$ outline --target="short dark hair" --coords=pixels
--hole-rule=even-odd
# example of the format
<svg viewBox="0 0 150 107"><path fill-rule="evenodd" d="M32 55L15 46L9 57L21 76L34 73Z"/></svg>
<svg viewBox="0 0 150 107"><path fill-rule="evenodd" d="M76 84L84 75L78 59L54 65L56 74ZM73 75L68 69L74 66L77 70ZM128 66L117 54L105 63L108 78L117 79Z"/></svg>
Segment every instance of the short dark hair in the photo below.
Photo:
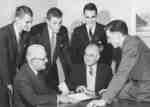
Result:
<svg viewBox="0 0 150 107"><path fill-rule="evenodd" d="M93 3L89 3L85 5L83 11L84 14L86 10L95 11L97 15L97 8L95 4Z"/></svg>
<svg viewBox="0 0 150 107"><path fill-rule="evenodd" d="M55 7L51 8L50 8L47 13L47 17L46 15L47 19L50 19L52 15L53 16L59 18L61 18L63 14L61 10Z"/></svg>
<svg viewBox="0 0 150 107"><path fill-rule="evenodd" d="M30 7L23 5L16 8L15 18L16 17L21 17L25 15L26 14L30 15L32 18L33 14L32 9Z"/></svg>
<svg viewBox="0 0 150 107"><path fill-rule="evenodd" d="M119 32L125 35L128 35L128 28L126 23L122 20L114 20L112 21L106 25L105 30L108 30L112 32Z"/></svg>

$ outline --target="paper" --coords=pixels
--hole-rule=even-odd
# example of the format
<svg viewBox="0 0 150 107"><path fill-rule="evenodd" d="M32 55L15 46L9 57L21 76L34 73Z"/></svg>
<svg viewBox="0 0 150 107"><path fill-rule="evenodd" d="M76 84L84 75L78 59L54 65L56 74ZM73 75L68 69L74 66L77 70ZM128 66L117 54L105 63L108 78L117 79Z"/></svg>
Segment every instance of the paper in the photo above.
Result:
<svg viewBox="0 0 150 107"><path fill-rule="evenodd" d="M95 98L95 96L91 96L84 93L73 93L75 94L70 94L67 96L77 101L78 102L90 99Z"/></svg>

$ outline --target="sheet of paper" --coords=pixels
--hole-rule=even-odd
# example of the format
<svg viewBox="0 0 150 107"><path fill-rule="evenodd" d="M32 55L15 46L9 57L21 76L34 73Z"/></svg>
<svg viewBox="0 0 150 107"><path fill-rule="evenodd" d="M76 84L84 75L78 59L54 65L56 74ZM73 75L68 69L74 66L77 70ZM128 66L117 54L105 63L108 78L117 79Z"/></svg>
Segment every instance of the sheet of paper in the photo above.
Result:
<svg viewBox="0 0 150 107"><path fill-rule="evenodd" d="M69 94L68 97L72 98L79 102L82 101L90 99L95 98L95 96L91 96L84 93L75 93L73 94Z"/></svg>

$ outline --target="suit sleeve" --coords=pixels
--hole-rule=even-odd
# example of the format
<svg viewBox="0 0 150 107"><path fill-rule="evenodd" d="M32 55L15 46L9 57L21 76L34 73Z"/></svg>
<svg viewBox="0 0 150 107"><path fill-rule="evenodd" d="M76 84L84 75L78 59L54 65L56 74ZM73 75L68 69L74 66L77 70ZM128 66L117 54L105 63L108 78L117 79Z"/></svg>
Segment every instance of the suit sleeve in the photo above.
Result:
<svg viewBox="0 0 150 107"><path fill-rule="evenodd" d="M82 59L81 55L82 57L82 54L81 51L82 53L81 49L82 51L81 47L82 49L81 45L82 47L81 42L81 38L79 38L80 34L78 30L79 29L75 29L72 34L71 41L70 52L71 50L71 58L73 63L78 63L78 60ZM77 58L78 58L78 59L77 60Z"/></svg>
<svg viewBox="0 0 150 107"><path fill-rule="evenodd" d="M10 77L9 72L9 62L8 59L9 61L8 56L9 56L8 53L8 45L7 47L8 43L8 42L5 36L6 35L0 34L0 62L1 60L0 65L0 78L1 78L3 83L6 85L11 83L10 79L9 75Z"/></svg>
<svg viewBox="0 0 150 107"><path fill-rule="evenodd" d="M103 86L105 87L103 88L107 88L109 84L110 80L111 81L113 74L112 73L112 69L108 66L106 65L104 69L105 74L104 77L105 75L104 81L105 81Z"/></svg>
<svg viewBox="0 0 150 107"><path fill-rule="evenodd" d="M30 104L34 106L36 106L48 104L56 104L57 100L57 99L56 95L53 94L37 95L36 92L35 92L30 84L30 82L26 80L19 80L15 82L15 88L17 92L18 93Z"/></svg>
<svg viewBox="0 0 150 107"><path fill-rule="evenodd" d="M125 47L123 51L123 54L122 59L120 65L118 69L118 72L114 76L111 81L107 89L107 92L103 94L102 99L107 100L105 101L111 102L114 97L118 94L125 84L128 79L130 72L136 63L136 62L138 58L138 51L137 49L138 47L136 42L131 42L133 43L128 43L128 46Z"/></svg>

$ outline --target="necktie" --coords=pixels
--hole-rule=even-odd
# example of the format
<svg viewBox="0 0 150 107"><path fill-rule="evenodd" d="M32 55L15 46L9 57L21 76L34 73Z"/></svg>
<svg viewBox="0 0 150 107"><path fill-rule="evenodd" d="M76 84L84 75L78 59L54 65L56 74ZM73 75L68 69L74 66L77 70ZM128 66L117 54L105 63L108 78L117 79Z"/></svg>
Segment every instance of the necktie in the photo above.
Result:
<svg viewBox="0 0 150 107"><path fill-rule="evenodd" d="M55 50L56 44L56 36L55 38L56 34L54 33L52 33L51 42L51 60L53 63L53 58Z"/></svg>
<svg viewBox="0 0 150 107"><path fill-rule="evenodd" d="M92 29L89 29L89 34L92 38Z"/></svg>
<svg viewBox="0 0 150 107"><path fill-rule="evenodd" d="M89 29L89 40L92 40L92 29Z"/></svg>
<svg viewBox="0 0 150 107"><path fill-rule="evenodd" d="M93 70L92 66L89 66L89 73L92 77L93 75Z"/></svg>

